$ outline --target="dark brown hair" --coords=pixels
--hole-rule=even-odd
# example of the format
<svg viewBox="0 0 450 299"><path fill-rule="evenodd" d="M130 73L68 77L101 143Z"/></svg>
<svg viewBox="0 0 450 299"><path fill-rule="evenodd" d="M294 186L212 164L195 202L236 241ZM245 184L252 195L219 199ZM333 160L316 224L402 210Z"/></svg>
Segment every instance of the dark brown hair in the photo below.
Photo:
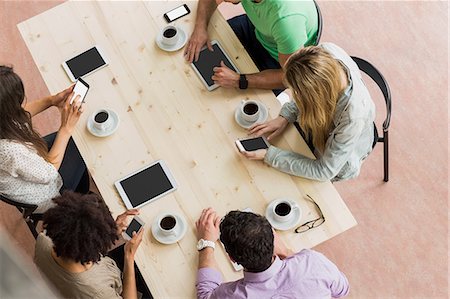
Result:
<svg viewBox="0 0 450 299"><path fill-rule="evenodd" d="M56 206L46 211L43 217L43 221L47 236L52 239L55 251L58 257L60 257L84 264L91 262L98 262L111 248L114 243L118 239L116 222L114 220L108 208L101 197L95 193L87 194L82 194L66 191L60 196L53 199Z"/></svg>
<svg viewBox="0 0 450 299"><path fill-rule="evenodd" d="M12 67L0 65L0 139L8 139L16 141L28 146L32 146L40 156L47 160L48 152L48 148L46 142L42 139L38 133L33 130L32 125L31 117L30 113L24 110L22 106L21 106L25 98L24 86L19 76L14 72Z"/></svg>
<svg viewBox="0 0 450 299"><path fill-rule="evenodd" d="M272 259L274 252L274 237L271 225L265 217L250 212L230 211L223 219L220 225L220 239L224 245L227 252L232 259L243 266L248 272L261 272L269 268L272 263Z"/></svg>

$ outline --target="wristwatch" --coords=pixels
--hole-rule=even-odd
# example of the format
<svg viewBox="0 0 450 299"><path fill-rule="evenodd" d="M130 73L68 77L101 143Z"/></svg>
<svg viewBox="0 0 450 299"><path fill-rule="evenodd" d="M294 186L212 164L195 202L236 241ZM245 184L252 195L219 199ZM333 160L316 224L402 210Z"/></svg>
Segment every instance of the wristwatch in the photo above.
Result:
<svg viewBox="0 0 450 299"><path fill-rule="evenodd" d="M248 87L248 81L245 74L241 74L239 80L239 89L247 89Z"/></svg>
<svg viewBox="0 0 450 299"><path fill-rule="evenodd" d="M197 250L200 251L207 247L211 247L211 248L215 249L215 242L207 240L201 239L200 239L197 244Z"/></svg>

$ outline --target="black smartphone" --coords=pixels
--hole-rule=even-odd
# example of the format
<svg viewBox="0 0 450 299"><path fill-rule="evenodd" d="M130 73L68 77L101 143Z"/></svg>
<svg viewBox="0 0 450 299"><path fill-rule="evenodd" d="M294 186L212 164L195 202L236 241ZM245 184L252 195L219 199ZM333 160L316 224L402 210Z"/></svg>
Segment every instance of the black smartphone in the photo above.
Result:
<svg viewBox="0 0 450 299"><path fill-rule="evenodd" d="M168 23L169 23L182 17L190 13L190 10L186 4L184 4L182 5L177 7L164 14L164 17Z"/></svg>
<svg viewBox="0 0 450 299"><path fill-rule="evenodd" d="M236 142L235 143L240 152L247 151L247 152L259 150L257 149L267 149L270 145L267 140L264 136L260 136L262 137L253 137L236 140Z"/></svg>

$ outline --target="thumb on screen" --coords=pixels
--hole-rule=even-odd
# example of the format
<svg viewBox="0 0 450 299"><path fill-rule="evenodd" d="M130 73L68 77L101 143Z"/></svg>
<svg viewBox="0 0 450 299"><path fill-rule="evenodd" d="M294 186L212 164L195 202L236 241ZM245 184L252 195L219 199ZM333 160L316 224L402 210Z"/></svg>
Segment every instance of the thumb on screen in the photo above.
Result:
<svg viewBox="0 0 450 299"><path fill-rule="evenodd" d="M223 61L221 61L221 65L222 67L226 67L226 66Z"/></svg>

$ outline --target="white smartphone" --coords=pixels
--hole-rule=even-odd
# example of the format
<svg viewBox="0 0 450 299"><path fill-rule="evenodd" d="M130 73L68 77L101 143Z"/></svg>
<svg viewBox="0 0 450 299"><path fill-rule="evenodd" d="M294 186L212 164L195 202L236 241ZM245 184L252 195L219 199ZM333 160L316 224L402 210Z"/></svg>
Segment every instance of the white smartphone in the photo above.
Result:
<svg viewBox="0 0 450 299"><path fill-rule="evenodd" d="M87 75L99 69L108 65L108 61L104 52L101 47L95 46L78 55L63 62L62 65L63 68L72 82L74 82L79 78Z"/></svg>
<svg viewBox="0 0 450 299"><path fill-rule="evenodd" d="M76 83L74 87L73 92L74 93L70 101L70 103L71 105L78 94L81 97L78 99L78 103L81 103L85 101L85 98L87 93L89 89L89 84L84 81L83 79L79 78Z"/></svg>
<svg viewBox="0 0 450 299"><path fill-rule="evenodd" d="M134 232L138 233L140 230L145 224L143 220L137 216L134 216L132 220L125 231L122 234L122 235L125 240L129 240L132 238L133 232Z"/></svg>
<svg viewBox="0 0 450 299"><path fill-rule="evenodd" d="M167 22L169 23L178 19L190 13L190 11L189 7L185 4L183 4L171 10L163 15Z"/></svg>
<svg viewBox="0 0 450 299"><path fill-rule="evenodd" d="M239 139L235 141L235 143L237 147L240 152L247 151L247 152L254 151L261 149L267 149L270 145L267 140L264 136L260 136L262 137L255 137Z"/></svg>

